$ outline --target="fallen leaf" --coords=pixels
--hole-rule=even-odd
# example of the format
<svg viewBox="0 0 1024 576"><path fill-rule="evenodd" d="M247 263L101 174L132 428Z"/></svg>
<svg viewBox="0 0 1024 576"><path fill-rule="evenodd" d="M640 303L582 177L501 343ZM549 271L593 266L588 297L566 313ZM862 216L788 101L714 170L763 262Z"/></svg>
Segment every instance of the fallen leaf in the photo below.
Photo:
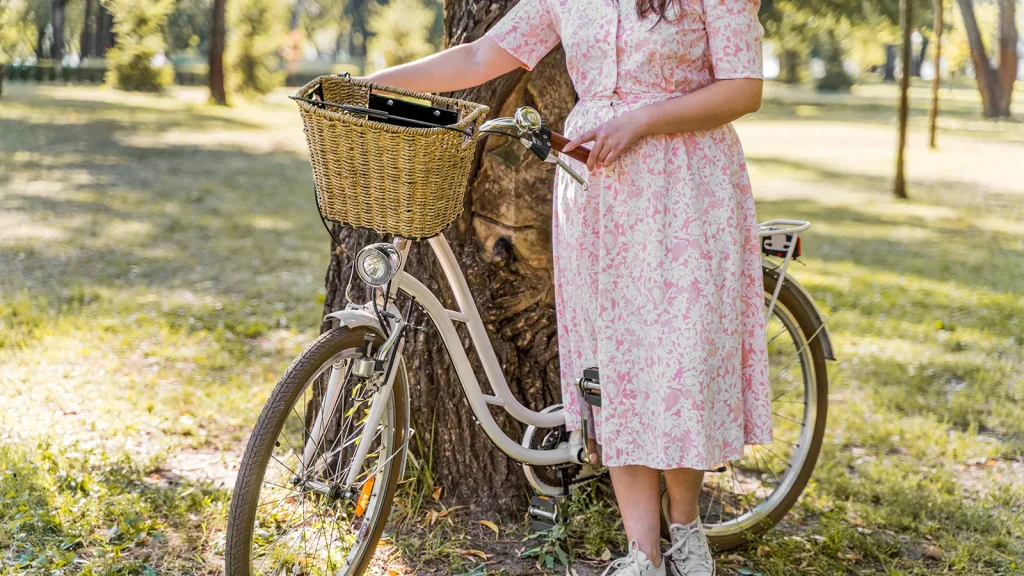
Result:
<svg viewBox="0 0 1024 576"><path fill-rule="evenodd" d="M848 553L846 552L840 552L837 556L841 559L849 561L854 562L860 559L860 554L853 552Z"/></svg>
<svg viewBox="0 0 1024 576"><path fill-rule="evenodd" d="M463 550L459 550L459 554L466 556L474 556L479 558L483 560L487 560L490 556L484 552L479 550L471 549L467 549Z"/></svg>
<svg viewBox="0 0 1024 576"><path fill-rule="evenodd" d="M735 563L741 563L745 561L745 558L737 554L731 554L725 559L728 561Z"/></svg>
<svg viewBox="0 0 1024 576"><path fill-rule="evenodd" d="M478 523L490 529L495 533L496 537L499 535L499 528L495 523L488 520L479 520Z"/></svg>
<svg viewBox="0 0 1024 576"><path fill-rule="evenodd" d="M769 546L765 545L759 545L755 553L759 556L771 556L772 550Z"/></svg>
<svg viewBox="0 0 1024 576"><path fill-rule="evenodd" d="M607 548L605 548L601 554L600 559L601 561L606 562L610 561L612 556L611 551Z"/></svg>
<svg viewBox="0 0 1024 576"><path fill-rule="evenodd" d="M922 553L925 557L936 560L942 560L944 555L942 550L936 546L931 544L927 544L922 547Z"/></svg>
<svg viewBox="0 0 1024 576"><path fill-rule="evenodd" d="M442 487L438 487L433 493L432 495L432 499L436 502L440 499L442 491Z"/></svg>

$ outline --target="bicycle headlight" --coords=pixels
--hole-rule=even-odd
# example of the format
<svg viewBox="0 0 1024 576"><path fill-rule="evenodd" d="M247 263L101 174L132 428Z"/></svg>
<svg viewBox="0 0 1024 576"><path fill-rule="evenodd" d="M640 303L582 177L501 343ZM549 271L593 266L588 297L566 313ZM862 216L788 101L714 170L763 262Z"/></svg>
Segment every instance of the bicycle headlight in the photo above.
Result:
<svg viewBox="0 0 1024 576"><path fill-rule="evenodd" d="M369 285L379 287L387 284L399 270L401 262L401 254L394 245L386 243L379 243L367 246L360 250L356 257L356 270L360 278Z"/></svg>

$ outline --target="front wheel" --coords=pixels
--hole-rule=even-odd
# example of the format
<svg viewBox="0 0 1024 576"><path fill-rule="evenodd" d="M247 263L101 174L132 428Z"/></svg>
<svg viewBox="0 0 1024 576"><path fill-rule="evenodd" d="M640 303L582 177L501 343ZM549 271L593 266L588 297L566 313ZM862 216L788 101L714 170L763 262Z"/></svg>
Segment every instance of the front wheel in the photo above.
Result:
<svg viewBox="0 0 1024 576"><path fill-rule="evenodd" d="M699 500L700 515L711 544L721 550L736 548L768 530L780 521L796 502L814 470L823 439L828 406L828 383L821 329L813 320L815 313L811 305L791 283L785 282L767 323L767 334L774 442L768 445L745 446L742 459L725 463L720 470L707 473ZM773 270L764 268L764 284L766 312L779 277ZM667 519L668 499L663 494L663 514Z"/></svg>
<svg viewBox="0 0 1024 576"><path fill-rule="evenodd" d="M375 380L356 377L351 371L351 361L361 355L368 337L375 348L384 342L380 335L367 329L338 328L323 334L296 358L273 391L254 428L242 460L230 506L225 555L226 576L280 575L284 574L360 576L368 569L388 518L404 462L408 429L407 376L400 360L392 389L370 447L349 493L338 490L348 473L364 431L372 402L379 397Z"/></svg>

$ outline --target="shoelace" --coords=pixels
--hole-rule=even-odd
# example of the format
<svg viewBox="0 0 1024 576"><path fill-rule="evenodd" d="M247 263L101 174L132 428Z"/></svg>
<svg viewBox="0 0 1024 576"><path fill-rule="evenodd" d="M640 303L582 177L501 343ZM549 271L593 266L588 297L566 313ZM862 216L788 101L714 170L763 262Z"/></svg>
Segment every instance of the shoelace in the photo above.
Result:
<svg viewBox="0 0 1024 576"><path fill-rule="evenodd" d="M637 567L637 574L640 572L636 556L636 552L639 551L639 546L636 540L631 540L629 546L629 552L627 556L616 560L611 563L602 574L601 576L606 576L614 569L616 570L627 567L631 564Z"/></svg>
<svg viewBox="0 0 1024 576"><path fill-rule="evenodd" d="M689 556L689 545L690 535L697 531L699 539L702 539L705 547L710 548L709 541L705 532L699 527L688 528L686 533L674 544L667 550L662 553L664 558L669 561L674 560L674 554L681 549L684 549L682 555L681 559L684 560ZM702 561L709 570L714 566L707 566L707 558L701 558Z"/></svg>

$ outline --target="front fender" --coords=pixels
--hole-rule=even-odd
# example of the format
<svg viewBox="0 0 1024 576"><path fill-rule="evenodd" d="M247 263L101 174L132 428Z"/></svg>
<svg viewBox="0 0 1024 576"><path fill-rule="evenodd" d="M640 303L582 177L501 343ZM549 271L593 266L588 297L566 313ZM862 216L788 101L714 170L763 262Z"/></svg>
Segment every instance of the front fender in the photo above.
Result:
<svg viewBox="0 0 1024 576"><path fill-rule="evenodd" d="M324 316L324 321L331 319L335 319L339 321L341 325L351 328L362 327L369 327L383 335L384 332L376 315L370 305L350 305L347 308L330 313ZM402 317L401 313L393 303L389 303L388 310L393 316L400 318ZM393 329L397 320L392 320L389 328Z"/></svg>

